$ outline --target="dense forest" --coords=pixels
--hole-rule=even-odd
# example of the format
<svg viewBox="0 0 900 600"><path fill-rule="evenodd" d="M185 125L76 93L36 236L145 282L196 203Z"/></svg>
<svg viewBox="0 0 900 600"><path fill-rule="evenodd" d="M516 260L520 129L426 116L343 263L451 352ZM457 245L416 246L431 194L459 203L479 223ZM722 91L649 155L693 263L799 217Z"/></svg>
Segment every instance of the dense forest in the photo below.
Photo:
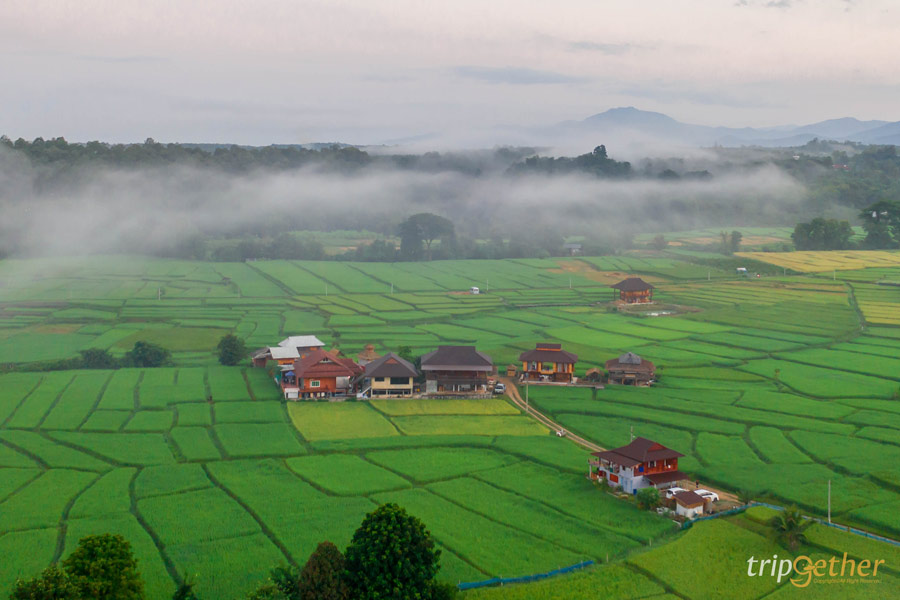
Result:
<svg viewBox="0 0 900 600"><path fill-rule="evenodd" d="M161 143L149 139L140 144L70 143L63 138L26 140L0 137L0 205L6 217L0 225L0 253L12 256L53 253L127 252L217 260L260 258L352 259L376 261L547 256L566 253L564 238L578 235L585 253L600 254L629 246L634 234L714 226L790 225L816 218L845 220L877 231L868 238L871 246L895 244L893 207L900 195L900 159L894 146L868 146L815 140L798 149L710 148L681 157L647 157L628 161L612 158L603 144L577 157L551 156L537 148L498 148L482 151L404 154L387 147L359 148L345 145L256 147ZM401 228L413 215L438 214L452 224L452 234L439 235L434 246L412 246ZM315 237L292 232L366 229L384 238L328 255ZM813 247L821 246L825 230L818 225L798 237ZM875 218L867 217L876 203L883 203Z"/></svg>

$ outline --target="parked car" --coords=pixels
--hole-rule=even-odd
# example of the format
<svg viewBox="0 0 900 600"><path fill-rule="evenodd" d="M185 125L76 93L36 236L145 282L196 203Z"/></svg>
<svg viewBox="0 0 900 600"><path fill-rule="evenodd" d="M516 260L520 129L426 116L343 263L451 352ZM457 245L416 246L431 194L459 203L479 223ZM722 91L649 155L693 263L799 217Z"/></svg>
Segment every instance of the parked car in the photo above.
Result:
<svg viewBox="0 0 900 600"><path fill-rule="evenodd" d="M565 437L567 433L564 429L560 429L556 431L556 435L559 437Z"/></svg>
<svg viewBox="0 0 900 600"><path fill-rule="evenodd" d="M672 487L665 490L665 499L672 499L675 494L679 492L686 491L684 488L678 487Z"/></svg>
<svg viewBox="0 0 900 600"><path fill-rule="evenodd" d="M698 489L694 491L698 495L713 502L720 500L718 494L709 490L703 489Z"/></svg>
<svg viewBox="0 0 900 600"><path fill-rule="evenodd" d="M494 385L493 392L495 394L502 394L506 392L506 388L504 383L500 382L499 382Z"/></svg>

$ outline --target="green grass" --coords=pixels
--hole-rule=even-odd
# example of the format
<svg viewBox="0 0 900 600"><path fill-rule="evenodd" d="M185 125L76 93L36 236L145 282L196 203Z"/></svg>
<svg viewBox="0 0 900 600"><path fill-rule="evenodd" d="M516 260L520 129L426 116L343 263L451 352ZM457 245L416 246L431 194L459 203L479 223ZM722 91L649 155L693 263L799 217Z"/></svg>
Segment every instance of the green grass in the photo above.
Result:
<svg viewBox="0 0 900 600"><path fill-rule="evenodd" d="M422 399L402 399L398 400L374 399L369 403L379 411L391 416L432 415L512 415L519 414L519 410L503 399L442 399L438 400Z"/></svg>
<svg viewBox="0 0 900 600"><path fill-rule="evenodd" d="M387 490L404 488L412 486L408 481L390 471L369 462L355 455L333 454L287 459L286 464L291 470L318 487L335 494L348 496L368 494Z"/></svg>
<svg viewBox="0 0 900 600"><path fill-rule="evenodd" d="M95 410L90 416L81 428L82 431L103 432L114 432L119 430L131 417L132 413L122 410Z"/></svg>
<svg viewBox="0 0 900 600"><path fill-rule="evenodd" d="M287 404L288 413L293 424L300 431L304 438L311 441L379 437L399 435L397 429L385 418L371 407L364 403L298 403Z"/></svg>
<svg viewBox="0 0 900 600"><path fill-rule="evenodd" d="M201 465L197 464L179 464L163 466L152 466L141 469L135 481L134 488L135 497L139 499L154 496L172 494L209 487L213 485L207 477Z"/></svg>
<svg viewBox="0 0 900 600"><path fill-rule="evenodd" d="M68 502L93 482L98 476L94 473L61 469L52 469L45 472L4 502L0 514L0 533L16 530L56 527Z"/></svg>
<svg viewBox="0 0 900 600"><path fill-rule="evenodd" d="M529 417L523 416L472 416L443 415L439 416L412 416L396 417L392 419L395 426L406 435L455 435L462 434L491 436L504 435L536 436L547 435L547 430Z"/></svg>
<svg viewBox="0 0 900 600"><path fill-rule="evenodd" d="M214 405L214 416L216 423L278 423L286 421L281 402L271 401L263 402L219 402Z"/></svg>
<svg viewBox="0 0 900 600"><path fill-rule="evenodd" d="M208 403L186 403L177 405L177 424L181 426L191 426L195 425L204 426L212 424L211 407Z"/></svg>
<svg viewBox="0 0 900 600"><path fill-rule="evenodd" d="M629 562L651 573L685 597L713 597L737 600L757 598L775 589L776 585L774 577L746 577L747 561L749 556L766 557L785 553L773 541L738 527L724 520L720 519L697 523L676 541L628 559ZM676 557L690 557L692 563L704 567L696 569L685 568Z"/></svg>
<svg viewBox="0 0 900 600"><path fill-rule="evenodd" d="M0 439L35 456L43 463L52 468L63 468L82 469L96 471L105 471L112 468L111 464L80 451L57 443L34 432L9 430L0 430Z"/></svg>
<svg viewBox="0 0 900 600"><path fill-rule="evenodd" d="M0 581L0 595L6 598L12 591L16 578L20 577L24 579L35 576L48 565L53 557L57 545L58 531L54 524L53 528L34 529L23 531L10 532L0 536L0 553L4 558L2 567L4 576Z"/></svg>
<svg viewBox="0 0 900 600"><path fill-rule="evenodd" d="M78 447L105 457L122 465L133 465L137 466L172 463L174 460L163 435L158 433L95 433L73 432L53 432L51 437L62 442Z"/></svg>
<svg viewBox="0 0 900 600"><path fill-rule="evenodd" d="M204 542L217 539L244 536L259 532L259 526L247 512L224 492L216 487L199 490L144 498L138 501L137 508L165 545L169 546L192 542ZM188 515L193 526L185 528L183 519Z"/></svg>
<svg viewBox="0 0 900 600"><path fill-rule="evenodd" d="M181 454L188 460L217 460L221 458L220 453L210 437L209 431L206 427L192 426L179 426L171 429L170 434L171 438L177 446Z"/></svg>
<svg viewBox="0 0 900 600"><path fill-rule="evenodd" d="M264 424L255 424L244 423L240 424L223 424L214 426L215 434L221 442L227 454L232 457L267 456L288 456L305 454L306 450L297 440L289 425L280 423Z"/></svg>
<svg viewBox="0 0 900 600"><path fill-rule="evenodd" d="M124 427L124 431L143 432L166 431L171 428L174 417L173 411L164 410L166 411L137 411Z"/></svg>
<svg viewBox="0 0 900 600"><path fill-rule="evenodd" d="M110 471L97 480L79 496L69 511L69 518L95 517L118 512L128 512L130 508L129 485L138 470L131 468L123 468Z"/></svg>
<svg viewBox="0 0 900 600"><path fill-rule="evenodd" d="M492 450L462 447L458 448L425 448L412 452L405 450L391 450L367 453L366 458L372 462L410 478L418 482L432 482L483 470L505 466L520 461L516 457Z"/></svg>
<svg viewBox="0 0 900 600"><path fill-rule="evenodd" d="M558 577L532 583L482 588L465 593L466 600L582 600L595 597L600 592L605 600L632 600L642 598L651 598L655 600L668 600L675 597L664 596L664 588L649 578L622 565L613 565L587 569L568 576Z"/></svg>

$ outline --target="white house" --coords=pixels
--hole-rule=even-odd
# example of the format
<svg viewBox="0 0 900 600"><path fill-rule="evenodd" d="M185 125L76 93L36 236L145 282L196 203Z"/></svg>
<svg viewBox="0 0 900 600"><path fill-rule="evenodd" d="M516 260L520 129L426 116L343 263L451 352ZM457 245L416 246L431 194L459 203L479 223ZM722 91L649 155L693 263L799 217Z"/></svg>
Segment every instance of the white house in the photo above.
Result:
<svg viewBox="0 0 900 600"><path fill-rule="evenodd" d="M692 519L702 515L704 511L705 499L693 492L685 490L674 494L673 498L676 506L676 514Z"/></svg>
<svg viewBox="0 0 900 600"><path fill-rule="evenodd" d="M605 479L611 487L621 486L626 493L636 494L639 489L652 486L661 489L674 486L681 480L688 479L686 475L678 470L678 458L684 455L644 437L638 437L626 446L604 451L591 453L596 460L589 461L590 476L595 479Z"/></svg>

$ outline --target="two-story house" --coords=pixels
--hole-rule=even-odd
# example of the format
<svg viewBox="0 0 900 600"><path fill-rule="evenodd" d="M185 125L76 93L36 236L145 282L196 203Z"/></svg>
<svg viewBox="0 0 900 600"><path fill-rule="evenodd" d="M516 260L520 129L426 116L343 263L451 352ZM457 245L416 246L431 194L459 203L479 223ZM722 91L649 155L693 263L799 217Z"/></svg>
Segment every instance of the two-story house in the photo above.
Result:
<svg viewBox="0 0 900 600"><path fill-rule="evenodd" d="M589 475L595 479L605 479L611 487L621 486L626 493L636 494L639 489L652 486L661 489L669 488L688 477L678 469L678 458L685 455L646 438L638 437L626 446L604 451L591 453L596 460L589 460Z"/></svg>
<svg viewBox="0 0 900 600"><path fill-rule="evenodd" d="M572 382L574 375L574 367L578 359L576 354L563 350L560 344L548 343L538 343L535 349L521 353L519 359L522 363L522 379L533 381Z"/></svg>

